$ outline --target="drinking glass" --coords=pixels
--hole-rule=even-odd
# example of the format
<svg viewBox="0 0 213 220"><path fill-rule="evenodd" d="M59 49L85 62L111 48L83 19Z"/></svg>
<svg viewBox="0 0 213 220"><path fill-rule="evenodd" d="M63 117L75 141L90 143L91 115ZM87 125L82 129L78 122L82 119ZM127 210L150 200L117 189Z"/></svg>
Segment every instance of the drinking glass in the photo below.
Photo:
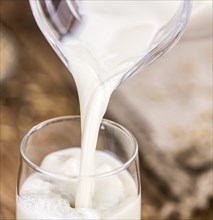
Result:
<svg viewBox="0 0 213 220"><path fill-rule="evenodd" d="M140 219L141 213L141 197L138 152L138 147L137 142L132 134L126 129L117 123L104 119L100 126L97 147L98 152L104 152L115 158L117 162L116 167L111 168L107 167L105 172L98 171L99 165L96 164L96 172L89 176L78 176L78 171L70 173L68 168L66 173L62 170L68 166L68 162L63 169L58 167L56 162L52 162L49 166L44 167L44 158L54 152L58 151L62 152L67 150L63 158L66 162L70 159L69 154L70 149L80 150L81 142L81 129L79 116L64 116L45 121L32 128L25 136L22 141L20 149L21 157L17 186L17 207L16 218L21 220L26 219L78 219L77 216L81 219ZM87 209L74 208L75 190L79 181L84 181L86 180L93 181L93 192L91 198L91 207ZM97 211L99 218L95 215Z"/></svg>
<svg viewBox="0 0 213 220"><path fill-rule="evenodd" d="M84 10L83 3L91 1L71 0L29 0L34 17L40 29L52 47L61 59L67 68L71 71L72 62L65 53L62 47L62 41L69 35L74 35L77 33L76 38L78 38L78 32L84 31L84 24L86 19L86 12ZM123 70L122 76L118 81L117 86L134 74L138 72L138 70L146 66L159 58L175 45L175 44L180 38L184 31L190 15L191 9L191 0L180 0L181 4L179 9L170 20L167 24L160 28L145 53L139 54L133 54L138 57L135 59L133 64L131 64ZM109 35L110 30L106 32L105 28L106 24L102 23L94 32L94 36L100 33L105 33L104 38L106 39L110 39ZM119 1L115 0L109 1L102 0L100 1L95 1L99 4L105 3L113 5L115 3L122 2L119 4L134 4L134 1ZM119 52L114 54L109 54L105 65L109 67L108 58L111 56L120 55ZM88 44L98 44L96 37ZM133 15L129 14L130 10L125 11L127 19ZM85 45L84 52L88 52L94 55ZM118 65L125 65L124 60L120 60ZM98 6L95 10L100 10L99 14L103 12L101 10ZM82 62L86 60L81 56L80 57ZM81 65L90 65L90 62ZM156 3L157 1L148 0L151 2ZM122 16L119 21L122 22ZM99 42L104 39L98 39ZM166 2L162 1L162 5ZM109 62L113 63L113 59ZM125 42L123 46L125 49Z"/></svg>

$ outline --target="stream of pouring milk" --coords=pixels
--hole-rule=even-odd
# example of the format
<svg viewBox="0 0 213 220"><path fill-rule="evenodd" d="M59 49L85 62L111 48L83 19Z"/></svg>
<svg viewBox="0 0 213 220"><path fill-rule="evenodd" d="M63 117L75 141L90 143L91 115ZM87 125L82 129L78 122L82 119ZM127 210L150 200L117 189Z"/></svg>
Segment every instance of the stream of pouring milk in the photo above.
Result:
<svg viewBox="0 0 213 220"><path fill-rule="evenodd" d="M94 166L97 138L100 124L107 107L111 94L119 84L121 79L128 70L146 53L156 34L160 29L169 22L179 8L181 0L179 1L149 1L81 1L83 9L83 18L75 32L68 35L63 38L58 46L66 59L67 59L68 67L73 76L76 83L80 101L81 119L82 138L80 167L79 176L87 176L94 173L95 167ZM116 213L111 213L110 217L105 217L100 213L101 219L140 219L140 197L135 201L131 201L134 193L137 199L136 185L131 179L130 175L126 173L122 183L128 182L130 187L123 190L135 189L132 194L128 192L130 196L123 200L129 205L123 208L118 205L120 203L115 204L116 209ZM92 182L88 179L79 181L74 191L75 203L76 208L91 208L91 198L99 197L99 193L92 195ZM29 218L22 206L17 208L19 219ZM30 195L30 184L23 184L22 190ZM113 180L115 185L114 191L105 196L111 196L121 189L116 184L116 180ZM82 217L82 219L97 218L91 213L86 217ZM115 159L111 158L107 163L113 165ZM50 168L54 163L48 159L44 159L49 162ZM63 160L58 166L62 166ZM118 198L122 204L122 198ZM71 175L73 170L69 170ZM117 200L113 196L113 201ZM119 210L121 214L116 214ZM27 181L30 182L31 176ZM106 187L109 184L105 183Z"/></svg>
<svg viewBox="0 0 213 220"><path fill-rule="evenodd" d="M158 31L172 18L179 7L181 1L167 1L165 2L157 1L84 1L84 19L81 28L62 40L62 52L67 59L70 70L76 83L80 101L82 136L82 143L81 148L82 150L80 176L86 176L93 173L93 164L99 127L104 114L107 108L110 96L117 86L124 75L147 51L153 39ZM90 207L91 189L90 184L92 184L89 180L79 182L78 188L76 194L76 207Z"/></svg>

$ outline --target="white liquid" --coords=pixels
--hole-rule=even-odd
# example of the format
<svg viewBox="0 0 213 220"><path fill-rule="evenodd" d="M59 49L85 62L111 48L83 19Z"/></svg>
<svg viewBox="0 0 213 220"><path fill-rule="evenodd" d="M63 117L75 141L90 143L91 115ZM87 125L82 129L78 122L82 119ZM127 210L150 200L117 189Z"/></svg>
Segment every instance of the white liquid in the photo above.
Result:
<svg viewBox="0 0 213 220"><path fill-rule="evenodd" d="M92 173L93 169L93 160L100 123L107 108L110 96L117 86L124 75L147 51L156 34L162 27L168 23L180 6L180 1L167 1L163 3L160 1L121 1L105 1L84 1L84 21L76 33L65 37L60 46L69 64L69 68L73 76L77 86L79 96L82 122L82 150L80 175L84 176ZM78 186L76 198L76 207L90 207L91 188L89 181L81 181Z"/></svg>
<svg viewBox="0 0 213 220"><path fill-rule="evenodd" d="M68 61L69 67L77 86L80 101L82 137L80 168L79 172L80 176L87 176L94 173L94 161L97 138L100 124L107 107L111 94L119 84L121 79L128 70L146 53L156 34L162 27L168 23L178 9L181 1L162 1L78 1L83 4L84 16L83 21L78 28L78 31L65 37L58 46ZM98 208L101 204L98 202L94 207L92 195L97 198L104 193L103 188L109 184L116 185L118 176L112 177L111 182L100 183L100 191L93 193L94 182L88 179L77 182L74 189L71 183L66 187L64 185L59 193L53 192L51 197L39 196L41 189L42 191L45 186L37 184L35 188L30 186L37 181L42 181L37 175L33 175L24 183L21 195L28 190L30 195L34 192L33 198L27 197L28 198L20 197L17 208L17 215L20 220L26 217L36 219L42 218L61 219L78 219L76 216L82 215L82 219L96 218L107 219L140 219L140 196L136 199L138 191L134 190L135 185L127 172L119 182L122 185L127 185L123 188L128 196L117 202L122 194L118 194L121 188L116 186L114 191L105 195L113 200L102 205L102 209L107 209L108 206L114 204L115 210L108 214ZM72 196L75 197L75 204L76 210L69 207L67 200L58 200L62 195L71 192ZM26 206L19 204L29 203L29 207L33 207L34 212L28 211ZM58 164L54 171L59 170L62 174L62 164ZM44 163L50 168L55 164L49 161ZM114 164L113 159L109 159L106 166ZM66 169L66 173L73 174L74 170L70 169ZM46 190L50 190L52 186L47 183ZM56 213L51 211L57 205ZM42 203L44 207L41 212ZM35 201L35 205L31 202Z"/></svg>
<svg viewBox="0 0 213 220"><path fill-rule="evenodd" d="M20 192L22 196L17 198L17 219L140 219L141 202L137 192L136 184L130 175L127 171L123 171L115 175L96 179L93 183L93 197L91 201L91 208L80 208L74 209L70 207L70 204L74 205L76 188L78 183L77 179L73 179L68 181L55 181L42 177L40 174L36 173L30 176L24 183ZM80 168L80 154L81 152L79 148L70 149L58 151L48 155L42 162L41 167L45 170L63 175L68 175L71 173L77 176ZM111 156L102 152L96 151L95 156L95 174L106 172L120 167L122 164Z"/></svg>

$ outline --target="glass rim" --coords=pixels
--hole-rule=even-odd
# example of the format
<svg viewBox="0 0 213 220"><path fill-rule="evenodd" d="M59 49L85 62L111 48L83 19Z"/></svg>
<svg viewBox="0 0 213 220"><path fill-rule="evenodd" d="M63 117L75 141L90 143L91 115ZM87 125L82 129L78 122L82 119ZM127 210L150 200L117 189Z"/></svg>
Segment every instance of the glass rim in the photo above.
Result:
<svg viewBox="0 0 213 220"><path fill-rule="evenodd" d="M36 125L31 128L24 136L21 142L20 147L20 151L21 159L23 159L27 164L29 166L35 171L39 173L50 177L53 178L64 180L73 180L73 179L77 180L87 178L101 178L111 176L119 173L125 170L130 166L132 162L136 160L138 153L138 144L136 139L132 133L127 129L121 125L113 121L106 119L103 118L100 127L102 124L106 125L110 125L117 128L122 131L123 131L130 141L130 145L134 147L133 152L130 157L126 162L121 164L122 165L118 167L109 171L96 174L89 175L83 176L73 175L63 175L48 171L42 168L31 161L26 155L24 151L25 146L28 139L33 133L51 124L60 122L64 121L75 120L79 120L82 118L78 115L75 115L71 116L62 116L53 118L43 121Z"/></svg>

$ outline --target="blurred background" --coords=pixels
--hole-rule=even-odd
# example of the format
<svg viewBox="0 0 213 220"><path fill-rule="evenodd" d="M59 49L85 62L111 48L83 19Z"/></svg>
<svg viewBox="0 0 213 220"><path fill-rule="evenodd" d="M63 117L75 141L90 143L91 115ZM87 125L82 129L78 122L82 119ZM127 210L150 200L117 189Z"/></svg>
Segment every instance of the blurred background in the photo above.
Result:
<svg viewBox="0 0 213 220"><path fill-rule="evenodd" d="M212 27L208 26L208 35L195 37L184 37L174 49L162 59L125 83L113 94L107 113L106 118L112 119L124 125L134 133L139 143L142 181L142 196L143 200L142 215L144 220L176 219L185 220L209 220L213 218L213 211L212 136ZM0 4L0 54L0 76L1 96L0 105L1 117L0 121L1 155L1 208L0 215L1 219L15 219L15 201L16 179L19 160L19 144L24 135L32 126L46 119L64 115L79 115L79 104L75 84L72 77L46 41L35 23L27 0L1 0Z"/></svg>

